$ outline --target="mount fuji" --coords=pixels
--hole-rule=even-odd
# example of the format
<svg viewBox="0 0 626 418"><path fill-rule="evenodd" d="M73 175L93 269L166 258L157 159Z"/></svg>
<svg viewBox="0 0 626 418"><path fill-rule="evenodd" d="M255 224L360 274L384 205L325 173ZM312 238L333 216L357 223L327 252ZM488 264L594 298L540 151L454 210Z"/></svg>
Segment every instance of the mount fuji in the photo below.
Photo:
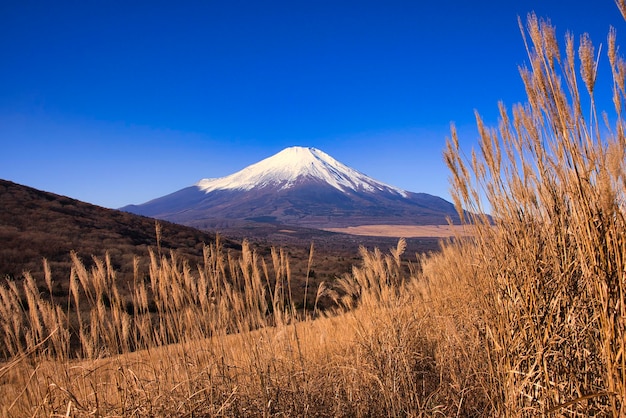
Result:
<svg viewBox="0 0 626 418"><path fill-rule="evenodd" d="M413 193L375 180L356 170L345 165L318 149L309 147L289 147L274 155L226 177L201 180L194 185L142 204L125 206L120 210L188 225L201 225L203 221L228 220L267 222L314 228L328 228L367 225L437 225L446 224L449 217L456 224L459 219L453 204L439 197L423 193Z"/></svg>

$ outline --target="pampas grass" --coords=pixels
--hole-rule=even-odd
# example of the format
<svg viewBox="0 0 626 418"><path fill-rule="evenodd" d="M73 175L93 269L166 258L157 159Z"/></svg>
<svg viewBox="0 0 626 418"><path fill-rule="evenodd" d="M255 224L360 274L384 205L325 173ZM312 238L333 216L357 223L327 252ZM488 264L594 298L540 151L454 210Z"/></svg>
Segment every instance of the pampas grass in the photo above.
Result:
<svg viewBox="0 0 626 418"><path fill-rule="evenodd" d="M556 413L563 416L624 415L626 387L625 348L626 247L624 150L626 146L622 116L624 61L617 53L614 30L609 33L609 64L614 75L613 98L616 114L605 117L606 126L600 128L594 95L599 56L587 35L581 35L577 55L573 35L567 35L565 53L562 58L551 23L530 14L525 39L531 65L520 69L529 100L527 104L513 106L512 114L501 104L499 129L487 129L477 114L480 137L480 149L468 163L464 160L454 128L444 156L452 172L455 199L458 206L478 213L483 208L479 195L484 195L492 210L492 220L477 214L470 218L477 232L473 240L449 251L448 257L458 257L469 248L476 265L458 277L461 282L478 279L481 289L476 301L484 312L479 331L483 332L494 380L491 389L499 399L498 411L511 416ZM580 63L580 72L575 71L577 57Z"/></svg>
<svg viewBox="0 0 626 418"><path fill-rule="evenodd" d="M132 290L126 293L120 289L109 261L94 259L92 268L88 270L75 254L66 310L49 302L27 277L20 289L14 281L2 288L2 351L7 361L0 376L0 401L3 416L147 416L308 416L392 416L421 415L448 410L439 394L444 383L433 356L433 343L429 341L421 311L414 309L420 302L418 293L410 289L410 270L401 259L406 244L402 239L389 255L360 249L364 263L335 287L320 286L315 293L317 299L328 292L353 305L324 314L298 313L290 296L291 270L284 250L272 249L268 266L244 241L239 258L223 251L218 241L206 247L203 264L193 269L174 253L160 257L154 252L147 276L143 277L138 267ZM128 293L128 301L119 295Z"/></svg>

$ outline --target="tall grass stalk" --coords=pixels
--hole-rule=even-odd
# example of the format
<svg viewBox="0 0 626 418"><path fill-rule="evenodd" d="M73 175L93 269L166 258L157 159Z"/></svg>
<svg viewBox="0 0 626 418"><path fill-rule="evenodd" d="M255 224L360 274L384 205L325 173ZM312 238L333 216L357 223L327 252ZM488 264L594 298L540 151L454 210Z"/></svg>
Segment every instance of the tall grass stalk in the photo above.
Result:
<svg viewBox="0 0 626 418"><path fill-rule="evenodd" d="M501 413L512 416L554 413L567 416L610 415L623 417L626 413L626 256L626 168L625 163L626 141L623 117L625 63L615 44L615 31L611 29L607 42L608 65L614 76L613 88L614 116L604 116L605 126L601 127L595 100L598 65L605 65L587 35L581 36L577 47L573 34L566 35L564 52L560 50L553 25L530 14L525 29L521 26L530 64L520 69L529 103L514 106L511 113L501 103L499 129L486 128L480 116L476 115L480 136L480 148L468 161L464 159L454 127L444 155L452 173L453 191L457 206L475 213L466 220L476 226L476 236L448 253L448 258L461 257L468 247L475 264L458 280L469 282L477 279L482 292L476 296L483 313L479 331L483 333L493 375L490 389L496 395L495 404ZM488 201L493 217L485 217L480 195Z"/></svg>

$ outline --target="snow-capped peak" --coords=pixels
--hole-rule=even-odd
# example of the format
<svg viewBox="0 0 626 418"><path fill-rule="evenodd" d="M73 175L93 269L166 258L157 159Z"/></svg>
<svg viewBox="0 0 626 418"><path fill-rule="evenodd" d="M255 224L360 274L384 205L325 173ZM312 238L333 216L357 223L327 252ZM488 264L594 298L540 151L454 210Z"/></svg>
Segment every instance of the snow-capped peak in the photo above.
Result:
<svg viewBox="0 0 626 418"><path fill-rule="evenodd" d="M276 154L257 163L253 164L234 174L220 178L201 180L195 185L207 193L216 190L227 190L231 189L248 190L270 186L276 186L283 190L295 185L297 181L306 178L320 180L344 192L350 189L357 191L391 191L406 197L406 191L377 181L339 162L327 154L315 148L294 146L287 148Z"/></svg>

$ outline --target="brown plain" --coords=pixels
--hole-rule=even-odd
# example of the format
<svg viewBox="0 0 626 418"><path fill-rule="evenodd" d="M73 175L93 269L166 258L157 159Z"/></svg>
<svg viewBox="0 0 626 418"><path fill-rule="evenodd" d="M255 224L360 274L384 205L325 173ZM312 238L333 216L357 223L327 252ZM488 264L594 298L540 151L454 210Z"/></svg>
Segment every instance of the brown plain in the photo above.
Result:
<svg viewBox="0 0 626 418"><path fill-rule="evenodd" d="M360 225L360 226L337 228L326 228L327 231L343 233L362 236L368 236L416 238L423 238L427 237L438 238L443 238L455 236L466 236L471 234L467 226L461 225L368 225Z"/></svg>

